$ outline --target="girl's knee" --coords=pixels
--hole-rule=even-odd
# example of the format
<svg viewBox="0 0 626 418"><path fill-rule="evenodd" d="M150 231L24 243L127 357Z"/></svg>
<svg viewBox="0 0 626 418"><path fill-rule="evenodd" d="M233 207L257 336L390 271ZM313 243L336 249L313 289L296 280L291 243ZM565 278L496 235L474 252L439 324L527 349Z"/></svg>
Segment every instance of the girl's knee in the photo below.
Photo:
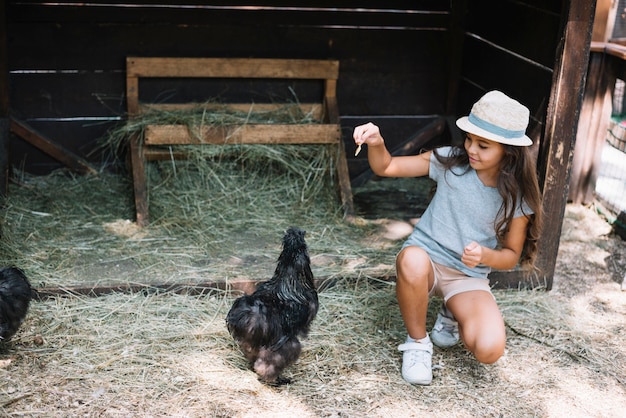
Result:
<svg viewBox="0 0 626 418"><path fill-rule="evenodd" d="M473 323L471 324L464 324L465 326L460 325L459 329L461 338L465 346L475 357L478 361L484 364L491 364L496 362L504 353L506 342L506 333L503 327L497 326L500 324L490 323L483 323L479 324Z"/></svg>
<svg viewBox="0 0 626 418"><path fill-rule="evenodd" d="M496 362L504 353L505 345L505 341L497 341L489 344L482 344L480 343L474 348L473 353L475 357L480 363L487 364L491 364Z"/></svg>
<svg viewBox="0 0 626 418"><path fill-rule="evenodd" d="M506 331L504 321L492 295L483 291L473 291L458 294L449 299L448 306L459 322L459 332L464 344L468 350L472 352L478 361L485 364L495 363L504 353L506 342Z"/></svg>
<svg viewBox="0 0 626 418"><path fill-rule="evenodd" d="M409 246L401 250L396 257L396 268L398 280L409 282L428 278L431 268L430 259L427 253L421 248L413 246Z"/></svg>
<svg viewBox="0 0 626 418"><path fill-rule="evenodd" d="M424 266L430 266L430 259L425 250L415 246L409 246L401 250L396 257L396 266L398 270L407 271L415 271L424 270Z"/></svg>
<svg viewBox="0 0 626 418"><path fill-rule="evenodd" d="M462 334L462 338L466 346L474 355L477 360L478 361L484 364L491 364L496 362L504 353L506 342L506 336L497 332L484 332L466 339L467 335Z"/></svg>

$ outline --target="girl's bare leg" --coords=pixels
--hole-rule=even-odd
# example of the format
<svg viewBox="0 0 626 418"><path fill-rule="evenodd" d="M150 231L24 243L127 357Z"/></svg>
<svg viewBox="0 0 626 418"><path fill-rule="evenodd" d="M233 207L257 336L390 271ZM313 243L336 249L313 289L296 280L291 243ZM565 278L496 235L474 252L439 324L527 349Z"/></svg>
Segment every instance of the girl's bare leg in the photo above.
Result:
<svg viewBox="0 0 626 418"><path fill-rule="evenodd" d="M434 282L434 275L430 259L426 252L418 247L410 246L403 249L398 255L396 259L397 282L396 283L396 294L401 314L406 328L410 337L417 340L421 339L427 336L426 325L426 318L428 306L428 293Z"/></svg>
<svg viewBox="0 0 626 418"><path fill-rule="evenodd" d="M479 362L489 364L496 362L504 353L506 341L506 333L504 321L495 300L489 292L478 290L460 293L450 298L447 302L447 307L453 314L459 325L459 335L467 349L472 352Z"/></svg>

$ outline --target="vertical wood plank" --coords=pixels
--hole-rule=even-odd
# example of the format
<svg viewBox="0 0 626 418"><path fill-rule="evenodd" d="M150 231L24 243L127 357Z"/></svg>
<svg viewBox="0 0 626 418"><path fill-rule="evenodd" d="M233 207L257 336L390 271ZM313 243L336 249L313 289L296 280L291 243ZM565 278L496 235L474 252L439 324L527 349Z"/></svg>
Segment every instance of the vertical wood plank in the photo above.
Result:
<svg viewBox="0 0 626 418"><path fill-rule="evenodd" d="M601 156L607 133L612 106L612 94L615 83L615 72L611 64L614 62L614 58L606 55L603 50L591 53L589 69L576 139L572 163L568 200L576 204L588 204L594 200L594 193L601 161Z"/></svg>
<svg viewBox="0 0 626 418"><path fill-rule="evenodd" d="M339 116L338 105L336 97L336 91L337 79L326 79L324 83L324 88L325 92L323 101L325 110L322 121L327 123L336 124L340 124Z"/></svg>
<svg viewBox="0 0 626 418"><path fill-rule="evenodd" d="M355 213L353 201L351 184L345 149L345 145L342 134L340 140L336 147L336 167L337 181L339 196L341 200L344 212L344 218L349 222L355 221ZM335 124L339 124L339 111L336 97L334 95L325 97L326 106L328 110L329 123ZM334 80L332 80L332 85L334 86Z"/></svg>
<svg viewBox="0 0 626 418"><path fill-rule="evenodd" d="M343 135L340 135L340 139L336 149L336 168L338 191L339 196L341 200L344 212L344 217L348 222L352 222L355 218L355 214L352 193L351 184L345 149L345 143L343 139ZM325 111L325 118L329 124L340 124L338 104L336 94L337 79L325 79L325 95L324 99Z"/></svg>
<svg viewBox="0 0 626 418"><path fill-rule="evenodd" d="M139 134L134 134L129 138L130 147L129 147L131 171L133 180L133 188L136 216L136 224L142 227L148 225L149 219L148 197L143 149L142 141ZM131 57L127 57L126 91L127 111L127 118L129 119L138 115L140 111L139 106L138 88L139 84L138 78L135 74L131 74L128 69L132 61Z"/></svg>
<svg viewBox="0 0 626 418"><path fill-rule="evenodd" d="M565 25L557 53L558 60L555 66L551 93L547 111L544 138L540 148L539 171L543 194L544 228L539 240L539 250L537 265L541 270L540 275L545 279L547 290L551 289L554 275L562 226L562 221L567 201L570 168L581 104L584 91L589 57L590 44L595 8L595 0L572 0L564 3L564 10L563 14Z"/></svg>
<svg viewBox="0 0 626 418"><path fill-rule="evenodd" d="M594 122L593 129L589 132L590 137L594 139L593 144L592 152L594 159L591 163L591 170L589 182L586 192L585 202L591 202L595 197L595 190L602 162L602 154L606 141L609 128L610 120L613 109L613 96L619 67L623 69L623 59L605 54L604 59L603 73L601 79L600 87L595 97L594 112L592 116Z"/></svg>
<svg viewBox="0 0 626 418"><path fill-rule="evenodd" d="M8 153L9 155L10 125L9 118L5 117L0 117L0 207L2 207L4 203L4 198L8 197L9 164Z"/></svg>
<svg viewBox="0 0 626 418"><path fill-rule="evenodd" d="M139 109L138 86L138 78L134 77L128 76L126 82L126 93L127 107L128 117L132 117L139 114Z"/></svg>
<svg viewBox="0 0 626 418"><path fill-rule="evenodd" d="M7 51L7 38L6 34L7 30L6 17L6 2L0 2L0 205L8 193L9 165L9 146L10 134L9 111L8 74Z"/></svg>
<svg viewBox="0 0 626 418"><path fill-rule="evenodd" d="M133 180L133 185L136 214L136 221L138 225L142 227L148 225L149 220L148 196L143 149L139 134L133 134L130 139L130 151L131 165Z"/></svg>

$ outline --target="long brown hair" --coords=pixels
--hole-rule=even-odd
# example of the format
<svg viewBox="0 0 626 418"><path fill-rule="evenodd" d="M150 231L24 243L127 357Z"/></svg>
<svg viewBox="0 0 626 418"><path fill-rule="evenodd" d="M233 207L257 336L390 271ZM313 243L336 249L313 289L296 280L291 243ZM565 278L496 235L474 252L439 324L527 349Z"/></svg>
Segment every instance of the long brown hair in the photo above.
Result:
<svg viewBox="0 0 626 418"><path fill-rule="evenodd" d="M535 263L538 252L538 239L541 232L543 215L541 198L536 169L528 147L502 144L504 148L504 154L500 166L500 172L497 182L497 189L502 199L502 204L494 221L494 227L498 242L502 243L505 235L515 214L516 206L521 202L525 202L533 213L523 214L528 217L529 221L527 226L526 237L520 261L522 268L529 270L536 269ZM463 145L455 146L447 158L439 154L435 148L434 152L435 156L445 169L457 175L461 175L470 170L469 158ZM467 168L459 174L457 170L449 170L456 167Z"/></svg>

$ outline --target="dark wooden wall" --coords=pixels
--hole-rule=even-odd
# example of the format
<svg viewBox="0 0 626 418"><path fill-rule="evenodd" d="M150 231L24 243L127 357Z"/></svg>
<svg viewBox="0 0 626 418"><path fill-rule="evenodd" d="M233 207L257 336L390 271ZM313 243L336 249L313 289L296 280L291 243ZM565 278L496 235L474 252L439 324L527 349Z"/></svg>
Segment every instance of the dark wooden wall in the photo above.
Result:
<svg viewBox="0 0 626 418"><path fill-rule="evenodd" d="M10 110L9 105L8 82L7 48L6 35L6 30L0 30L0 201L8 189L9 173L9 118ZM3 1L0 5L0 27L4 28L5 4Z"/></svg>
<svg viewBox="0 0 626 418"><path fill-rule="evenodd" d="M125 117L125 56L251 57L337 59L341 62L338 98L347 133L364 116L400 116L398 132L403 135L421 125L423 116L444 114L449 70L448 38L450 18L447 2L421 1L418 10L407 9L405 2L362 2L360 12L341 2L317 2L319 8L312 8L309 2L257 2L267 7L245 8L233 6L189 6L200 2L186 1L187 7L155 5L162 2L133 2L149 5L117 6L109 2L104 6L45 5L36 1L9 2L7 6L7 20L11 107L13 114L80 155L96 160L98 156L89 154L98 138ZM17 165L24 161L28 171L45 172L59 164L16 140L13 145L12 162Z"/></svg>
<svg viewBox="0 0 626 418"><path fill-rule="evenodd" d="M402 141L435 116L462 113L487 89L499 88L527 104L540 122L545 110L560 27L561 1L443 1L432 0L410 5L401 1L362 1L358 10L349 2L289 2L271 1L257 2L258 8L210 5L188 0L183 7L160 1L116 2L56 5L39 1L8 1L6 7L10 102L12 114L77 154L97 163L100 156L92 153L98 140L108 129L125 119L124 66L126 56L187 56L301 58L339 59L341 64L338 97L342 122L347 137L354 125L373 118L382 125L390 141ZM61 164L26 143L15 139L12 144L11 162L35 173L45 173ZM494 14L502 19L487 19Z"/></svg>
<svg viewBox="0 0 626 418"><path fill-rule="evenodd" d="M487 90L498 89L517 99L531 110L532 117L530 134L536 142L540 138L552 82L553 70L561 34L563 6L561 1L500 1L494 0L469 2L462 53L461 75L458 110L462 113L468 111L475 99Z"/></svg>
<svg viewBox="0 0 626 418"><path fill-rule="evenodd" d="M313 58L340 60L338 100L347 154L352 156L351 130L356 125L370 120L379 124L391 147L404 141L437 118L445 118L448 126L434 142L455 141L454 119L468 112L472 103L486 91L498 88L530 107L532 118L529 134L534 140L547 214L542 260L544 271L540 283L550 288L567 191L567 178L587 67L595 0L484 0L362 1L356 10L352 1L258 1L249 7L189 0L184 2L148 1L69 2L55 3L31 0L7 1L0 10L4 12L10 114L80 156L99 163L101 156L93 151L107 130L125 121L125 57L130 56ZM10 164L35 173L47 173L61 164L15 136L11 140ZM352 178L362 172L367 165L363 154L348 161ZM169 91L154 91L166 98ZM192 86L188 91L203 90Z"/></svg>

